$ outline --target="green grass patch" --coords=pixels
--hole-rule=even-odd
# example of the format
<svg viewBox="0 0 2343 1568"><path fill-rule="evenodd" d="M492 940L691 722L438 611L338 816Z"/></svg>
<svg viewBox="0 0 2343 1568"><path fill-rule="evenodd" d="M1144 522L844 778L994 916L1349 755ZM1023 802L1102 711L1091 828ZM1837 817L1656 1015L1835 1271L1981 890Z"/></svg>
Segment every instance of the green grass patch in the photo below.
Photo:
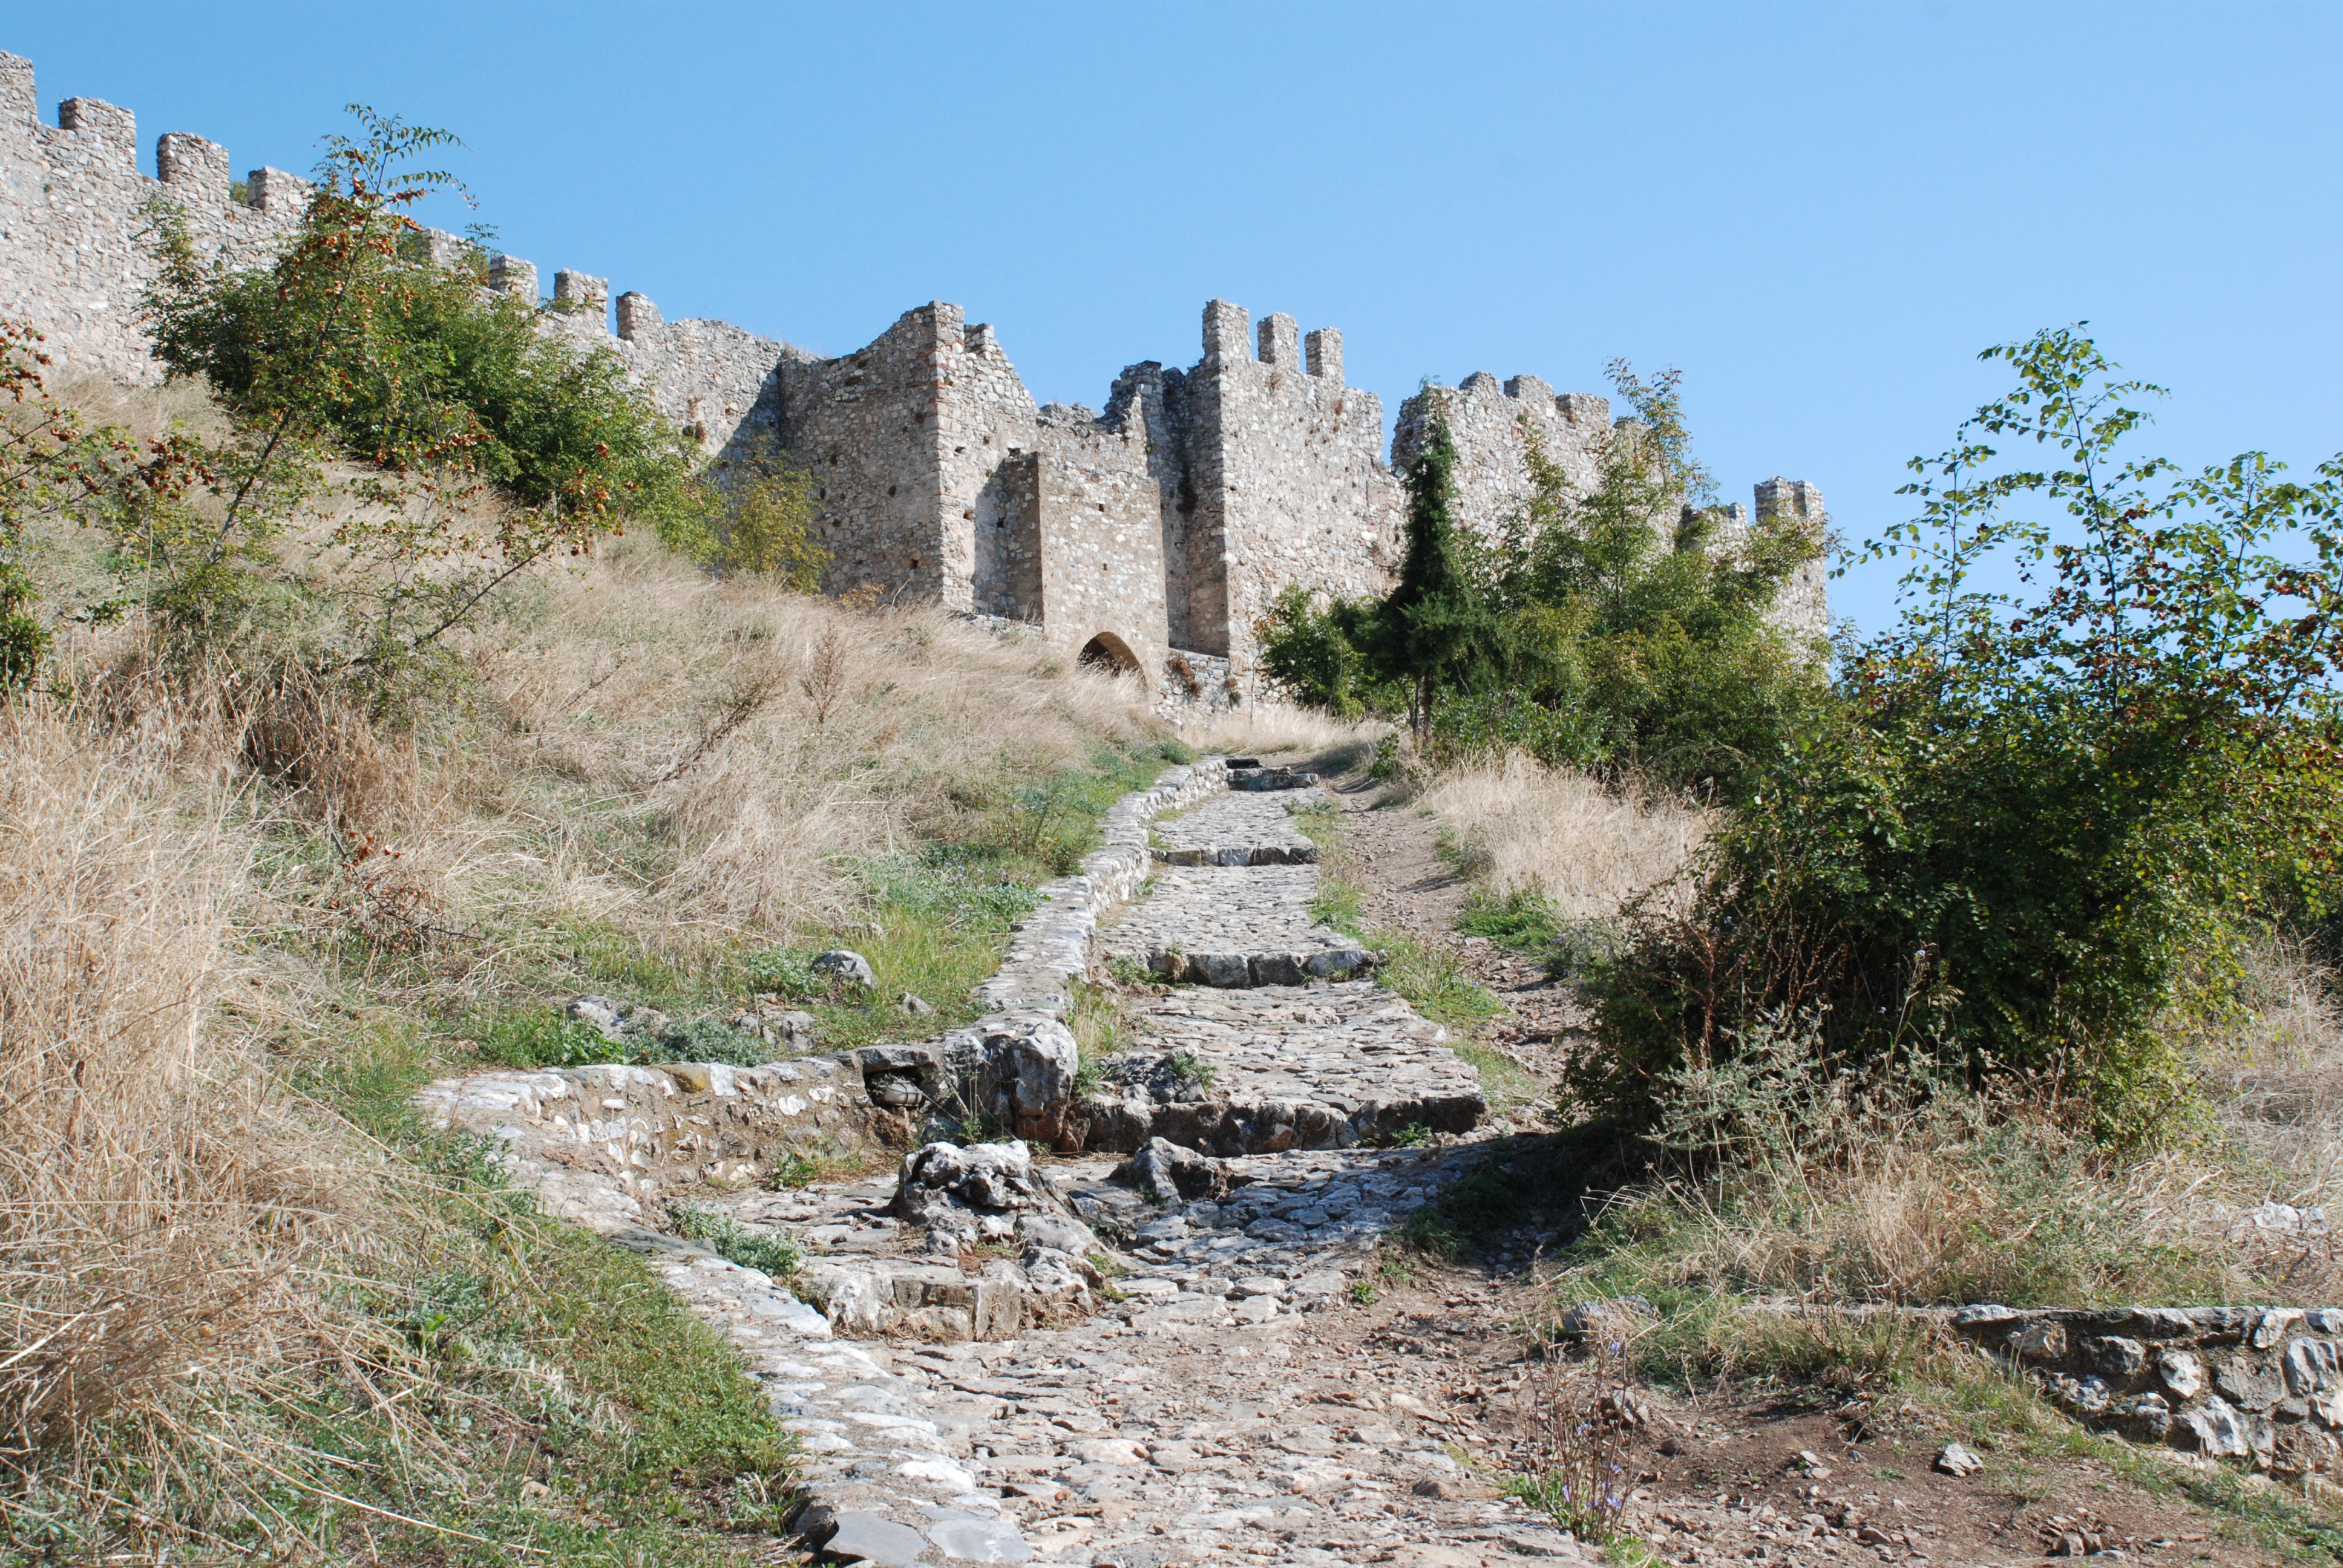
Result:
<svg viewBox="0 0 2343 1568"><path fill-rule="evenodd" d="M1501 1050L1467 1040L1455 1042L1453 1048L1459 1059L1476 1069L1483 1093L1493 1114L1509 1115L1548 1100L1549 1087Z"/></svg>
<svg viewBox="0 0 2343 1568"><path fill-rule="evenodd" d="M758 1270L778 1280L795 1274L803 1260L803 1250L787 1233L752 1231L739 1223L732 1215L703 1207L687 1205L675 1211L678 1232L688 1238L705 1241L723 1258L743 1267Z"/></svg>
<svg viewBox="0 0 2343 1568"><path fill-rule="evenodd" d="M1540 951L1554 944L1561 930L1553 901L1528 890L1517 889L1503 894L1494 894L1483 890L1475 892L1458 917L1455 926L1463 934L1482 937L1506 947L1524 950Z"/></svg>
<svg viewBox="0 0 2343 1568"><path fill-rule="evenodd" d="M1411 936L1393 930L1376 930L1366 937L1368 943L1385 955L1375 976L1386 988L1408 1000L1422 1015L1459 1033L1467 1033L1504 1010L1497 1000L1463 972L1455 958Z"/></svg>
<svg viewBox="0 0 2343 1568"><path fill-rule="evenodd" d="M1312 920L1349 936L1359 936L1365 918L1364 890L1359 886L1332 872L1322 870L1315 891L1307 907Z"/></svg>
<svg viewBox="0 0 2343 1568"><path fill-rule="evenodd" d="M1289 809L1293 827L1322 850L1333 849L1341 844L1345 812L1312 791L1311 803Z"/></svg>

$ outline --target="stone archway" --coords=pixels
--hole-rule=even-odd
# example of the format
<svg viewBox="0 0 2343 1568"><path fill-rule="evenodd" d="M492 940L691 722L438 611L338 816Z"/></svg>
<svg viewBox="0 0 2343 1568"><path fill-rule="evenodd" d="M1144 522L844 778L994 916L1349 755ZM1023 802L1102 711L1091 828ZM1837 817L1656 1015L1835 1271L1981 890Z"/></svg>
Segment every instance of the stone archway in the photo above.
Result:
<svg viewBox="0 0 2343 1568"><path fill-rule="evenodd" d="M1111 632L1100 632L1083 645L1078 657L1081 666L1114 675L1129 674L1139 677L1144 687L1145 678L1141 663L1124 640Z"/></svg>

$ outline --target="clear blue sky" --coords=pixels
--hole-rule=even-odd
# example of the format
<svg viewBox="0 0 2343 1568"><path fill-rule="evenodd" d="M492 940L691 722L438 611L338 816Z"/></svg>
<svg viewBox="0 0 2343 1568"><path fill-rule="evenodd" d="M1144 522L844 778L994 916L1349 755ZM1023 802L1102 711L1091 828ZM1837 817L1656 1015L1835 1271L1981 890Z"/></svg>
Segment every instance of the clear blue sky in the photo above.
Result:
<svg viewBox="0 0 2343 1568"><path fill-rule="evenodd" d="M1982 346L2084 317L2127 367L2174 388L2157 438L2192 463L2260 446L2304 467L2343 446L2342 191L2343 7L2329 5L201 5L12 6L0 47L35 60L44 107L85 94L134 109L146 149L168 129L224 141L236 167L306 167L353 99L462 134L457 163L511 253L648 293L669 317L715 316L830 353L857 348L912 305L941 297L993 324L1036 397L1098 404L1125 362L1192 363L1208 297L1343 329L1349 377L1395 406L1425 376L1535 373L1563 389L1601 390L1610 357L1684 369L1697 448L1730 498L1777 472L1823 486L1840 528L1856 538L1904 516L1902 460L1936 448L1999 380L1972 360ZM1836 607L1875 628L1887 618L1890 582L1875 571L1835 584Z"/></svg>

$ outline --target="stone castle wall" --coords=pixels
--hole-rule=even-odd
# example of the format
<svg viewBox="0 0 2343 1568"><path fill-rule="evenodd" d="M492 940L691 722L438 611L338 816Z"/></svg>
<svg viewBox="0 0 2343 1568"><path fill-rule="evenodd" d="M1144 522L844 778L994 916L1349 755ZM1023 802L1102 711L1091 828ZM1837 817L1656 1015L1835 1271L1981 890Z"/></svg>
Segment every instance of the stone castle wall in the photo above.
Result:
<svg viewBox="0 0 2343 1568"><path fill-rule="evenodd" d="M1502 384L1485 371L1467 377L1455 389L1430 387L1403 402L1393 436L1392 466L1402 469L1422 454L1437 414L1445 416L1457 456L1455 473L1456 516L1462 524L1493 540L1524 518L1533 487L1529 461L1530 443L1538 442L1576 493L1597 487L1606 442L1614 429L1608 399L1584 393L1556 394L1536 377L1520 376ZM1828 635L1827 562L1821 558L1804 565L1785 582L1771 615L1774 622L1801 638ZM1822 491L1809 483L1776 477L1754 486L1755 516L1762 519L1785 512L1826 533L1829 526ZM1729 554L1752 526L1750 510L1736 503L1730 506L1711 548Z"/></svg>
<svg viewBox="0 0 2343 1568"><path fill-rule="evenodd" d="M1574 489L1584 492L1599 484L1603 444L1613 427L1609 399L1594 394L1558 394L1536 377L1520 376L1502 384L1484 371L1469 376L1454 389L1430 387L1403 403L1393 435L1392 466L1401 469L1419 457L1429 437L1433 411L1444 412L1457 454L1455 486L1457 515L1465 525L1493 538L1524 509L1531 487L1527 454L1530 442L1538 441Z"/></svg>
<svg viewBox="0 0 2343 1568"><path fill-rule="evenodd" d="M1077 407L1038 407L989 326L966 326L960 307L937 301L908 312L866 348L827 359L718 320L668 320L644 293L611 294L603 277L558 270L545 300L536 264L507 256L478 256L457 236L428 230L412 236L417 256L447 265L486 266L488 286L538 305L545 328L618 355L662 412L712 457L783 449L815 476L830 592L920 602L1030 626L1052 646L1137 670L1166 702L1230 700L1252 679L1256 621L1287 585L1340 598L1387 592L1403 553L1404 491L1383 454L1381 399L1344 384L1341 333L1270 314L1253 333L1247 310L1223 299L1204 306L1201 360L1184 371L1149 361L1125 368L1101 417ZM156 269L145 243L154 197L178 206L202 254L237 267L263 265L297 227L311 186L279 169L253 170L240 198L231 188L227 150L184 132L159 138L156 180L139 175L131 113L89 97L65 100L55 127L41 123L30 62L0 54L0 314L33 322L64 367L140 381L157 376L136 308ZM1606 399L1476 375L1445 397L1461 451L1460 505L1473 527L1496 528L1527 491L1522 444L1533 429L1575 483L1588 483L1610 416ZM1792 480L1761 485L1757 503L1820 516L1820 492ZM1826 615L1819 568L1792 588L1795 619L1819 628ZM1403 462L1423 433L1425 403L1404 405L1393 451Z"/></svg>
<svg viewBox="0 0 2343 1568"><path fill-rule="evenodd" d="M65 99L55 127L41 121L32 61L0 53L0 316L30 321L48 336L47 352L70 368L131 380L152 380L157 374L137 315L140 297L156 274L144 237L149 228L148 203L158 196L178 206L200 256L236 266L260 265L297 226L310 188L307 181L268 167L247 175L245 198L234 198L228 149L193 135L168 132L157 140L158 179L138 172L136 118L131 111L91 97Z"/></svg>
<svg viewBox="0 0 2343 1568"><path fill-rule="evenodd" d="M1173 617L1181 646L1251 667L1254 625L1279 591L1292 582L1330 598L1387 592L1400 558L1405 501L1394 474L1381 457L1383 406L1373 394L1344 386L1340 333L1326 328L1310 334L1310 364L1304 366L1295 318L1273 313L1259 326L1257 357L1247 342L1247 311L1233 303L1214 299L1204 307L1202 361L1166 388L1186 467L1177 495L1191 505L1182 517L1183 614Z"/></svg>

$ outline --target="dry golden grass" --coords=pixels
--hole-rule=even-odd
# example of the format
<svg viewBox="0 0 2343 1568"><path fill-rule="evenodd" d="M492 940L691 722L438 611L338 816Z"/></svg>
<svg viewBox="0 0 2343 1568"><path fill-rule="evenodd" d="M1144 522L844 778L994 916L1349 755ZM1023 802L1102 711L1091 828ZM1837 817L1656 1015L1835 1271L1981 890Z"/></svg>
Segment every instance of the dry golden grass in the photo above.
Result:
<svg viewBox="0 0 2343 1568"><path fill-rule="evenodd" d="M1675 1138L1689 1148L1721 1131L1729 1155L1703 1180L1682 1179L1622 1194L1609 1220L1640 1278L1664 1287L1774 1295L1817 1304L2178 1304L2229 1302L2326 1305L2343 1299L2343 1264L2333 1235L2262 1208L2268 1201L2303 1209L2329 1203L2343 1132L2343 1044L2322 973L2282 945L2248 955L2254 1009L2228 1029L2197 1032L2183 1044L2211 1114L2207 1125L2177 1124L2169 1144L2143 1155L2095 1144L2088 1109L2045 1097L1988 1101L1907 1085L1813 1087L1793 1067L1766 1088L1694 1079L1678 1101Z"/></svg>
<svg viewBox="0 0 2343 1568"><path fill-rule="evenodd" d="M1183 726L1181 738L1202 752L1228 755L1300 753L1319 756L1369 747L1391 727L1380 720L1351 720L1276 701L1225 710Z"/></svg>
<svg viewBox="0 0 2343 1568"><path fill-rule="evenodd" d="M714 579L646 542L623 541L604 558L534 583L514 616L467 636L461 645L484 699L474 723L427 753L427 772L444 802L417 844L427 858L498 875L508 896L529 899L538 915L611 919L659 941L752 932L783 935L835 920L844 906L847 866L928 839L954 837L1017 784L1088 763L1100 743L1161 733L1134 683L1091 671L1039 643L1004 640L930 608L856 609L749 581ZM658 854L621 863L595 845L607 819L645 824L661 842Z"/></svg>
<svg viewBox="0 0 2343 1568"><path fill-rule="evenodd" d="M2247 990L2257 1007L2245 1025L2198 1040L2191 1050L2225 1136L2267 1176L2268 1198L2292 1204L2318 1203L2338 1190L2337 1177L2343 1165L2343 1033L2330 990L2334 978L2291 945L2275 945L2247 953Z"/></svg>
<svg viewBox="0 0 2343 1568"><path fill-rule="evenodd" d="M1553 769L1518 753L1436 775L1418 800L1444 823L1473 874L1493 894L1528 891L1551 900L1559 918L1589 919L1614 914L1637 894L1669 882L1687 867L1711 828L1711 814L1670 798L1615 792L1582 775Z"/></svg>
<svg viewBox="0 0 2343 1568"><path fill-rule="evenodd" d="M245 839L231 828L230 801L171 759L173 736L109 741L40 705L0 708L0 1442L18 1454L110 1415L167 1411L196 1389L235 1381L306 1314L317 1283L308 1271L321 1249L360 1250L366 1187L333 1137L316 1131L272 1086L249 1021L264 1000L259 977L240 952L234 920L246 900Z"/></svg>

